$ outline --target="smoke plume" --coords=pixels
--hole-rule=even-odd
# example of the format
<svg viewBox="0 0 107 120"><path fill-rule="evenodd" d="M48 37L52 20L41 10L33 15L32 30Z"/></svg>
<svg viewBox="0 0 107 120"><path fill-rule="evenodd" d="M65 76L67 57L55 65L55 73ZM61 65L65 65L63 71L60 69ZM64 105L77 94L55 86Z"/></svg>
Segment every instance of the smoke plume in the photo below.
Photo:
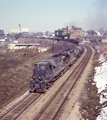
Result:
<svg viewBox="0 0 107 120"><path fill-rule="evenodd" d="M91 29L98 30L101 28L105 30L107 30L107 12L106 14L107 10L107 0L96 0L95 5L94 3L95 9L96 10L92 12L94 13L89 13L87 19L85 20L85 24L87 28Z"/></svg>

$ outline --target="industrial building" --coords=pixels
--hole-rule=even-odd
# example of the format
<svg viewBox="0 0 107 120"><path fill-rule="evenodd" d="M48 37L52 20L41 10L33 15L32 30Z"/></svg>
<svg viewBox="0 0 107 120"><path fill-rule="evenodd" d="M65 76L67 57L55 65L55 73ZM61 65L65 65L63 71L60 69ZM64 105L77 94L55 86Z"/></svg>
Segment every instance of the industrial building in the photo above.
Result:
<svg viewBox="0 0 107 120"><path fill-rule="evenodd" d="M62 28L62 29L55 30L55 37L58 37L64 39L81 39L82 37L83 35L84 37L84 30L81 29L83 28L80 28L72 26L72 29L70 30L68 30L68 25L66 28Z"/></svg>
<svg viewBox="0 0 107 120"><path fill-rule="evenodd" d="M24 33L25 31L25 33L29 31L28 28L24 28L19 25L19 27L13 28L11 29L11 33L19 34L20 33Z"/></svg>
<svg viewBox="0 0 107 120"><path fill-rule="evenodd" d="M20 49L30 47L31 48L40 46L40 44L38 43L33 44L35 43L19 43L15 44L11 43L13 44L8 44L8 49Z"/></svg>
<svg viewBox="0 0 107 120"><path fill-rule="evenodd" d="M77 39L77 38L81 39L84 34L84 30L81 30L83 29L78 27L72 26L70 34L70 39Z"/></svg>
<svg viewBox="0 0 107 120"><path fill-rule="evenodd" d="M39 51L37 52L43 52L48 50L49 49L51 48L49 47L40 47L40 44L38 43L33 44L35 43L19 43L15 44L11 43L13 44L8 44L8 50L14 50L26 48L35 48Z"/></svg>
<svg viewBox="0 0 107 120"><path fill-rule="evenodd" d="M70 35L68 32L68 25L66 28L62 28L62 29L55 30L55 37L57 37L63 39L69 39Z"/></svg>
<svg viewBox="0 0 107 120"><path fill-rule="evenodd" d="M0 28L0 36L4 36L4 30Z"/></svg>

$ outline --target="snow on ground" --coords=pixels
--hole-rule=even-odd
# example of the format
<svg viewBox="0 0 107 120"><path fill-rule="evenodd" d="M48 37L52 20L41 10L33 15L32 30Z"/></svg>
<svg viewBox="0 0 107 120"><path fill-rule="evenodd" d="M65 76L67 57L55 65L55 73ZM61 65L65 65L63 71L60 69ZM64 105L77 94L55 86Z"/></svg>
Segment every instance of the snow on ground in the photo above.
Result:
<svg viewBox="0 0 107 120"><path fill-rule="evenodd" d="M104 54L100 55L100 56L99 60L101 64L102 65L95 68L96 73L94 77L94 80L98 89L98 93L100 93L100 104L104 105L103 106L103 108L101 108L101 110L100 114L97 118L97 120L107 120L107 102L106 104L107 100L107 63L106 58L102 55Z"/></svg>

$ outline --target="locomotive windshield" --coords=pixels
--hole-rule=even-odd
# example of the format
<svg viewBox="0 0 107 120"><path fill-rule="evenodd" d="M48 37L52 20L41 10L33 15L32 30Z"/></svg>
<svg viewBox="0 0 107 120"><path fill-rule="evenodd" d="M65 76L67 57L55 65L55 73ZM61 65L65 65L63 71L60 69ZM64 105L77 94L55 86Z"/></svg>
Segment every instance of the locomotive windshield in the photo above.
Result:
<svg viewBox="0 0 107 120"><path fill-rule="evenodd" d="M45 70L45 66L42 65L41 68L41 70Z"/></svg>
<svg viewBox="0 0 107 120"><path fill-rule="evenodd" d="M45 77L46 75L52 73L52 67L50 63L46 62L38 62L38 63L34 65L34 75L38 77L38 76L42 76L41 75Z"/></svg>
<svg viewBox="0 0 107 120"><path fill-rule="evenodd" d="M44 75L48 67L48 63L46 62L40 62L36 64L35 63L34 70L34 75L39 75L37 74L41 75Z"/></svg>

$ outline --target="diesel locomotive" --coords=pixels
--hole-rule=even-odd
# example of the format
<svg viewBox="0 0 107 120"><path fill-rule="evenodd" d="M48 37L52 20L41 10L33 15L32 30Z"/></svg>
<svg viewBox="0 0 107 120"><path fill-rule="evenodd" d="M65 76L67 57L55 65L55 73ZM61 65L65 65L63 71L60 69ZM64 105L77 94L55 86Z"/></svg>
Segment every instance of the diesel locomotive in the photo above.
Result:
<svg viewBox="0 0 107 120"><path fill-rule="evenodd" d="M46 89L50 87L52 83L56 81L58 77L62 75L76 60L83 52L84 49L82 45L77 46L75 49L70 49L62 52L62 53L57 54L47 59L41 60L43 61L37 62L38 63L34 64L34 68L32 78L31 76L30 83L29 92L35 92L33 91L42 92L44 93L46 90Z"/></svg>

